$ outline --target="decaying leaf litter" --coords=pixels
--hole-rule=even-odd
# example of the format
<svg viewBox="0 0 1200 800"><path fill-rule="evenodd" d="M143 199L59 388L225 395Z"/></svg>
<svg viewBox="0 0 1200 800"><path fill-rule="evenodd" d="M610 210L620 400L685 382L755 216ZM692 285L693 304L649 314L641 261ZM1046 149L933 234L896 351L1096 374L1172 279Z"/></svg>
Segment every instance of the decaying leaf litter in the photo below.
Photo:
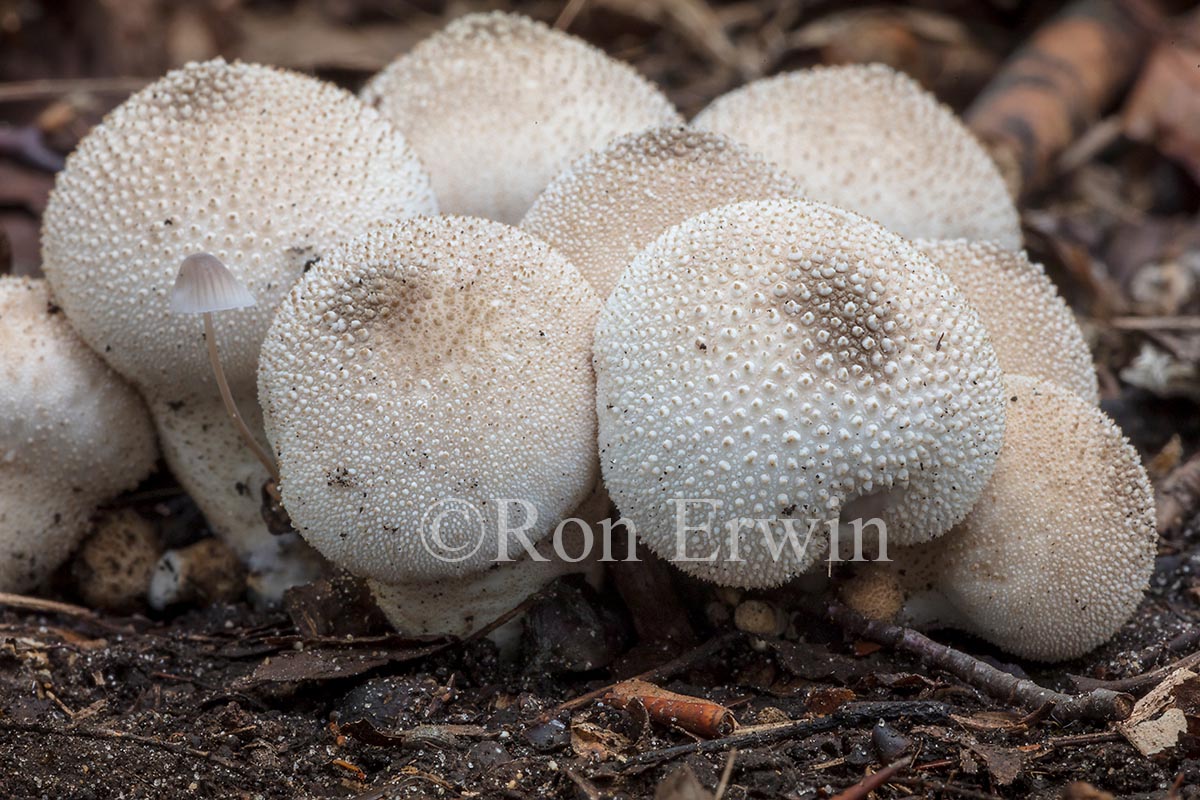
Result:
<svg viewBox="0 0 1200 800"><path fill-rule="evenodd" d="M824 61L885 61L924 81L968 116L1021 192L1025 236L1084 322L1100 374L1104 405L1138 446L1157 483L1161 542L1151 593L1117 639L1083 659L1055 668L1020 667L977 640L939 632L927 645L900 632L863 629L840 608L792 608L781 593L741 596L688 581L651 559L611 581L604 595L568 582L527 604L521 658L503 666L488 641L409 640L390 633L353 580L341 577L292 593L283 612L258 611L243 601L161 615L112 616L83 609L64 573L57 601L1 597L0 788L7 796L467 796L854 797L1108 797L1189 797L1200 780L1195 748L1198 587L1194 576L1199 318L1193 91L1200 23L1184 9L1137 3L1078 2L1056 9L1012 9L1003 4L849 9L784 3L596 2L518 3L516 10L562 25L642 69L690 116L718 94L757 75ZM19 274L37 271L37 220L60 158L103 112L171 64L219 53L317 71L352 86L444 21L440 2L418 3L397 11L376 3L314 2L291 7L244 3L75 9L86 26L54 13L30 20L15 10L14 46L0 56L5 127L0 140L0 263ZM118 502L151 518L174 545L203 534L195 509L160 476ZM1032 686L1100 699L1082 714ZM1069 68L1037 79L1051 55ZM663 601L662 580L676 587L676 597ZM972 655L994 668L986 678Z"/></svg>

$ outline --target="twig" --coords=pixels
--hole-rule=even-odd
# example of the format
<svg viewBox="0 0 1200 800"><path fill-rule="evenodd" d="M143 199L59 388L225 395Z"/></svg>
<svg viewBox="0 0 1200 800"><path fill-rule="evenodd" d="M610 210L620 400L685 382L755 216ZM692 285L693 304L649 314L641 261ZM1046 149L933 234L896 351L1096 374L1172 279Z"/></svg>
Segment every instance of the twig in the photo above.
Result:
<svg viewBox="0 0 1200 800"><path fill-rule="evenodd" d="M1053 169L1060 154L1086 131L1132 78L1149 46L1160 15L1156 0L1075 0L1035 32L1003 65L965 114L966 122L992 153L1014 196L1031 191L1053 176Z"/></svg>
<svg viewBox="0 0 1200 800"><path fill-rule="evenodd" d="M0 84L0 103L33 101L56 97L71 93L126 94L139 90L149 83L149 79L142 78L119 77L115 78L72 79L46 79Z"/></svg>
<svg viewBox="0 0 1200 800"><path fill-rule="evenodd" d="M744 749L844 728L903 718L911 718L925 723L941 722L949 718L949 707L944 703L928 701L872 702L850 703L829 715L782 723L743 728L728 737L696 742L645 752L630 759L622 765L622 769L648 766L662 761L696 753L706 754L725 751L733 748Z"/></svg>
<svg viewBox="0 0 1200 800"><path fill-rule="evenodd" d="M554 28L561 31L567 30L586 4L588 0L569 0L566 4L553 25Z"/></svg>
<svg viewBox="0 0 1200 800"><path fill-rule="evenodd" d="M1150 316L1127 316L1115 317L1108 320L1108 324L1117 329L1139 331L1170 330L1193 331L1200 331L1200 316L1185 316L1158 317Z"/></svg>
<svg viewBox="0 0 1200 800"><path fill-rule="evenodd" d="M849 633L916 656L927 665L944 671L1004 702L1016 703L1029 710L1035 710L1048 703L1055 704L1051 715L1060 722L1080 720L1112 721L1126 719L1132 711L1134 700L1130 695L1106 689L1097 689L1078 695L1068 695L1045 688L1027 679L1020 679L967 654L936 642L911 629L877 621L870 621L835 600L827 608L828 617Z"/></svg>
<svg viewBox="0 0 1200 800"><path fill-rule="evenodd" d="M908 767L912 761L911 757L906 757L865 777L857 784L834 796L831 800L866 800L872 792L881 787L902 770Z"/></svg>
<svg viewBox="0 0 1200 800"><path fill-rule="evenodd" d="M730 750L718 784L714 793L714 800L722 800L722 799L730 784L734 765L739 751L735 748Z"/></svg>
<svg viewBox="0 0 1200 800"><path fill-rule="evenodd" d="M1042 745L1048 749L1081 746L1089 746L1102 743L1122 741L1123 737L1115 731L1103 731L1082 734L1070 735L1047 739Z"/></svg>
<svg viewBox="0 0 1200 800"><path fill-rule="evenodd" d="M567 776L583 793L588 800L600 800L604 796L600 791L593 783L573 769L567 767L564 771Z"/></svg>
<svg viewBox="0 0 1200 800"><path fill-rule="evenodd" d="M1073 684L1080 690L1090 691L1098 689L1106 689L1114 691L1135 693L1143 689L1157 685L1168 676L1180 669L1191 669L1200 663L1200 650L1178 659L1171 663L1154 669L1142 674L1122 679L1110 680L1100 680L1084 676L1068 675Z"/></svg>
<svg viewBox="0 0 1200 800"><path fill-rule="evenodd" d="M0 605L30 611L58 614L75 617L94 618L98 615L90 609L81 606L22 595L0 592Z"/></svg>
<svg viewBox="0 0 1200 800"><path fill-rule="evenodd" d="M659 724L675 726L703 738L709 739L730 734L739 726L728 707L706 699L667 691L652 683L638 679L631 679L619 683L601 698L601 702L614 707L626 709L639 704L646 712L650 720Z"/></svg>

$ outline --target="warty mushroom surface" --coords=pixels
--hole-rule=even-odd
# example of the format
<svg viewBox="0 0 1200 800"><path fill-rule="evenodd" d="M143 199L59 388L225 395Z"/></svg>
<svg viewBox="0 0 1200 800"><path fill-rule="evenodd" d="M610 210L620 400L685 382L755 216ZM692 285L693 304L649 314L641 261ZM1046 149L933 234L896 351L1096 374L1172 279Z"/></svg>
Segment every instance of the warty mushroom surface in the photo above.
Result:
<svg viewBox="0 0 1200 800"><path fill-rule="evenodd" d="M152 471L157 457L153 426L140 396L80 339L61 312L43 280L0 276L0 591L23 592L36 586L64 561L87 532L96 507L136 485Z"/></svg>
<svg viewBox="0 0 1200 800"><path fill-rule="evenodd" d="M796 178L805 196L855 211L908 238L993 240L1010 249L1020 249L1022 240L1018 215L1000 173L985 150L952 111L908 77L880 64L812 68L757 80L717 98L692 121L693 127L723 134L748 146Z"/></svg>
<svg viewBox="0 0 1200 800"><path fill-rule="evenodd" d="M550 243L580 269L601 298L607 298L628 263L666 229L704 211L738 202L799 196L797 182L740 145L718 134L677 127L657 128L620 137L602 149L585 154L551 182L520 222L522 228Z"/></svg>
<svg viewBox="0 0 1200 800"><path fill-rule="evenodd" d="M969 631L1015 655L1041 661L1060 661L1080 656L1110 639L1135 611L1147 588L1157 550L1153 490L1136 451L1109 417L1079 396L1047 381L1009 374L1005 379L1008 424L1004 446L990 482L967 518L941 539L917 546L893 548L890 563L871 565L864 586L848 585L848 593L877 594L870 586L891 576L906 597L898 618L917 627L947 626Z"/></svg>
<svg viewBox="0 0 1200 800"><path fill-rule="evenodd" d="M578 38L517 14L495 12L464 15L398 58L369 81L360 95L404 132L429 171L443 212L476 215L516 225L544 187L576 157L601 146L617 136L651 127L682 124L682 118L660 90L628 66Z"/></svg>
<svg viewBox="0 0 1200 800"><path fill-rule="evenodd" d="M744 202L699 215L667 231L626 269L601 314L595 343L601 464L608 492L652 550L687 572L724 585L757 588L781 583L811 567L826 554L828 521L879 517L893 543L928 541L965 517L989 478L1004 436L1004 406L999 366L981 320L945 275L915 246L864 217L826 205L798 200ZM784 542L789 528L805 540L795 551Z"/></svg>
<svg viewBox="0 0 1200 800"><path fill-rule="evenodd" d="M429 180L407 142L386 120L345 91L304 75L263 66L220 59L176 69L128 99L82 140L58 177L43 222L43 268L72 325L93 349L140 390L150 407L169 466L203 511L211 527L253 566L272 570L289 538L271 536L260 518L261 490L267 475L230 426L207 360L201 319L171 312L169 298L180 262L194 253L209 253L223 261L258 300L257 306L222 313L216 322L224 371L252 430L262 433L253 385L258 352L276 305L292 284L336 242L366 229L370 224L437 210Z"/></svg>
<svg viewBox="0 0 1200 800"><path fill-rule="evenodd" d="M538 561L527 555L520 537L536 546L591 493L596 483L595 382L589 358L599 301L578 271L544 243L512 227L482 219L446 216L381 227L330 253L303 278L283 304L264 345L258 380L268 435L278 457L283 501L297 530L330 561L370 581L378 602L395 626L406 633L468 634L508 611L556 575L579 568L556 560Z"/></svg>

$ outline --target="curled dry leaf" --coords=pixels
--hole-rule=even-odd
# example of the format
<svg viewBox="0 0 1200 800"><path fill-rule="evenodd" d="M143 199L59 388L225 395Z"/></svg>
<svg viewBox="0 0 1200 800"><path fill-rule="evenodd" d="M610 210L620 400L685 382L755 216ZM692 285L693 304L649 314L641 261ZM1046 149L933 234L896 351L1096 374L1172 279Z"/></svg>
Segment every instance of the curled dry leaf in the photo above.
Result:
<svg viewBox="0 0 1200 800"><path fill-rule="evenodd" d="M675 725L701 737L712 738L729 735L737 729L737 722L729 709L712 701L671 692L641 680L631 679L614 686L601 700L605 703L618 708L627 708L636 703L644 707L651 720L662 724Z"/></svg>

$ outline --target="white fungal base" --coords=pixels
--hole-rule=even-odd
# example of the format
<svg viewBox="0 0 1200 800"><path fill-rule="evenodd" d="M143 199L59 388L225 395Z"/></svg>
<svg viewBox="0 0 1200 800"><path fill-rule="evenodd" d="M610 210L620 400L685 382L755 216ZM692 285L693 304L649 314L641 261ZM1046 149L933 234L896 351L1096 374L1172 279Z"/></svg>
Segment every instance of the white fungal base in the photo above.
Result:
<svg viewBox="0 0 1200 800"><path fill-rule="evenodd" d="M321 559L296 537L281 537L271 534L262 517L262 488L270 476L238 436L213 385L210 396L189 396L179 399L156 398L150 405L166 460L176 478L200 508L214 534L225 542L253 572L252 586L259 601L277 603L287 588L308 582L320 573ZM235 391L234 396L248 427L263 441L259 406L253 393Z"/></svg>
<svg viewBox="0 0 1200 800"><path fill-rule="evenodd" d="M485 571L455 579L445 579L428 583L385 584L372 580L367 581L377 604L398 631L407 635L450 635L462 638L476 633L509 612L557 578L582 572L594 583L599 580L600 564L592 559L577 563L569 563L557 558L552 549L544 544L535 549L548 560L536 561L527 556L516 561L497 563ZM490 634L503 651L515 645L519 630L509 622ZM563 548L567 552L576 552L569 543Z"/></svg>

